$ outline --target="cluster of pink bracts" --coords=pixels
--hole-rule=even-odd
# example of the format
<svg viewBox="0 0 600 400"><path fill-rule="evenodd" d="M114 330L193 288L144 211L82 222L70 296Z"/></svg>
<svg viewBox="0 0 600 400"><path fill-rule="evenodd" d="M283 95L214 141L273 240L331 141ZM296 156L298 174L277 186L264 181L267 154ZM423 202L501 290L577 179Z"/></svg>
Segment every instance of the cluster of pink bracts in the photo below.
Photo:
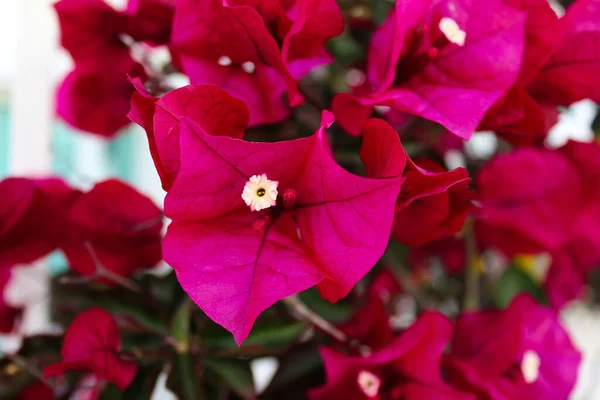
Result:
<svg viewBox="0 0 600 400"><path fill-rule="evenodd" d="M164 260L172 266L183 289L204 312L242 344L260 313L281 300L315 286L323 298L333 303L345 297L383 256L390 238L411 248L413 258L439 256L451 274L461 273L466 257L459 232L470 214L478 249L497 249L507 257L548 252L553 259L544 284L550 307L539 305L527 296L517 296L507 310L464 313L454 323L438 312L424 312L413 325L398 335L390 326L386 309L390 295L400 291L389 277L376 276L368 287L366 304L340 329L362 345L347 354L326 347L320 352L326 367L326 385L308 392L310 399L478 399L485 400L566 399L575 384L580 356L557 319L556 310L581 294L589 272L600 264L600 145L571 142L557 150L542 144L561 107L588 98L600 103L600 0L576 0L559 19L546 0L397 0L386 20L373 30L366 58L358 63L366 78L347 93L336 93L313 136L274 142L244 141L247 128L284 122L305 99L297 82L316 68L334 62L324 43L343 32L345 18L335 0L131 0L125 10L117 11L100 0L61 0L55 5L61 23L62 43L76 63L58 91L58 113L69 123L82 130L110 137L132 120L145 129L153 159L165 192L164 215L172 221L164 239L161 235L163 213L151 201L119 181L109 180L83 194L57 179L5 179L0 185L4 198L0 205L0 283L8 281L11 266L31 262L58 248L64 252L73 271L103 280L101 268L123 277ZM135 363L119 358L120 340L114 320L102 309L92 309L80 315L68 329L62 352L63 362L45 369L48 376L72 369L85 369L125 389L136 374ZM491 130L514 147L478 169L473 185L464 167L449 171L429 158L410 159L397 132L417 117L437 123L449 133L467 141L476 130ZM138 46L168 46L174 68L189 77L193 84L168 91L159 73L131 55ZM338 165L327 136L333 125L361 139L360 157L365 173L357 176ZM0 329L9 330L18 311L0 301Z"/></svg>

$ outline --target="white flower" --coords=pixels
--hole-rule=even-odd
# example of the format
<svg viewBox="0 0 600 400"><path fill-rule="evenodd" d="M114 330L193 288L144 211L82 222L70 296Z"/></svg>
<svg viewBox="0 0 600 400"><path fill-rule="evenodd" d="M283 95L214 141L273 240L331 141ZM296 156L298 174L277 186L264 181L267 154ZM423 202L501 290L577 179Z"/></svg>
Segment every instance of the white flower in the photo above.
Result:
<svg viewBox="0 0 600 400"><path fill-rule="evenodd" d="M251 74L255 72L256 68L255 64L253 62L249 61L242 63L242 68L246 73Z"/></svg>
<svg viewBox="0 0 600 400"><path fill-rule="evenodd" d="M380 378L374 374L368 371L363 370L358 373L357 382L360 388L363 392L368 398L375 398L378 396L380 388L382 383Z"/></svg>
<svg viewBox="0 0 600 400"><path fill-rule="evenodd" d="M462 47L465 43L466 37L466 32L461 29L460 28L455 20L451 18L445 17L440 20L439 28L444 35L450 42L455 44Z"/></svg>
<svg viewBox="0 0 600 400"><path fill-rule="evenodd" d="M221 56L218 61L218 64L222 66L228 66L232 64L232 60L230 57L223 55L225 56Z"/></svg>
<svg viewBox="0 0 600 400"><path fill-rule="evenodd" d="M534 382L538 379L539 375L539 370L541 362L539 355L535 352L531 350L527 350L524 355L521 364L521 370L524 379L526 383L530 384Z"/></svg>
<svg viewBox="0 0 600 400"><path fill-rule="evenodd" d="M249 206L252 211L259 211L271 207L275 205L278 193L277 189L278 185L278 181L272 181L267 178L266 174L260 175L253 175L245 185L241 196L245 203Z"/></svg>

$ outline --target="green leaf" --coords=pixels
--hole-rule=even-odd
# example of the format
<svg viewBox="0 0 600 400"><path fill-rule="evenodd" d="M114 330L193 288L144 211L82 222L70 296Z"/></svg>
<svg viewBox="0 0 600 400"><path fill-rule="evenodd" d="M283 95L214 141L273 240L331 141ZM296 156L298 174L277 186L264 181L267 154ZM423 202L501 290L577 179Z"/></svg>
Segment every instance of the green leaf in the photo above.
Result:
<svg viewBox="0 0 600 400"><path fill-rule="evenodd" d="M193 400L200 399L200 391L198 383L200 379L200 374L192 356L189 352L189 348L191 313L191 305L188 298L181 303L171 321L171 326L170 331L171 335L177 342L175 347L177 352L173 360L173 367L167 382L167 387L175 393L183 400Z"/></svg>
<svg viewBox="0 0 600 400"><path fill-rule="evenodd" d="M247 360L236 359L216 358L205 357L204 362L206 379L215 381L229 387L243 398L248 399L254 398L255 392L253 382L252 373Z"/></svg>
<svg viewBox="0 0 600 400"><path fill-rule="evenodd" d="M274 352L282 351L303 333L306 328L306 323L302 322L298 322L282 323L281 319L275 320L269 320L259 319L253 328L247 339L238 347L229 333L221 327L215 324L207 325L202 332L202 341L215 351L221 351L230 349L239 350L239 354L243 354L245 349L252 347L257 347Z"/></svg>
<svg viewBox="0 0 600 400"><path fill-rule="evenodd" d="M353 310L351 304L345 304L343 300L334 304L322 299L316 288L311 288L299 294L299 296L303 303L319 315L329 321L335 323L339 323L345 321L350 318Z"/></svg>
<svg viewBox="0 0 600 400"><path fill-rule="evenodd" d="M178 341L178 345L177 352L187 352L189 348L189 336L191 316L191 309L189 299L185 299L179 307L176 312L171 321L171 336Z"/></svg>
<svg viewBox="0 0 600 400"><path fill-rule="evenodd" d="M511 265L499 278L496 283L492 294L492 298L496 306L503 308L508 306L516 295L523 293L528 293L538 300L539 302L546 303L546 297L543 289L532 279L533 278L521 269Z"/></svg>
<svg viewBox="0 0 600 400"><path fill-rule="evenodd" d="M167 388L176 394L180 400L197 400L203 398L199 389L200 373L198 373L194 360L189 353L177 353L173 359L173 363L171 372L167 381Z"/></svg>
<svg viewBox="0 0 600 400"><path fill-rule="evenodd" d="M341 35L331 39L326 43L329 50L334 56L337 62L339 62L344 65L350 65L364 57L364 49L358 42L348 35Z"/></svg>

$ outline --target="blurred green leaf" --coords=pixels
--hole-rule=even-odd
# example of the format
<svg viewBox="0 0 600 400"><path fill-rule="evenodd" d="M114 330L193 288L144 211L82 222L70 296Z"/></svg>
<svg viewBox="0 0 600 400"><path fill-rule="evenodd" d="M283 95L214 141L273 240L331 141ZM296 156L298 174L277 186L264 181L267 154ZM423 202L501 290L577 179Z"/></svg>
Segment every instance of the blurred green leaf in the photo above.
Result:
<svg viewBox="0 0 600 400"><path fill-rule="evenodd" d="M531 276L518 267L511 266L504 272L496 282L492 295L492 299L497 306L502 308L506 307L510 304L514 297L521 293L528 293L538 300L540 302L546 302L546 297L542 288L533 280Z"/></svg>
<svg viewBox="0 0 600 400"><path fill-rule="evenodd" d="M218 381L214 383L221 383L230 388L244 398L249 399L254 398L255 393L251 371L247 360L236 359L216 358L204 357L205 376L207 380Z"/></svg>
<svg viewBox="0 0 600 400"><path fill-rule="evenodd" d="M172 319L170 332L172 337L177 341L176 348L177 352L173 360L173 366L167 382L167 387L175 393L183 400L193 400L201 398L199 386L200 376L195 360L189 352L189 340L190 332L191 312L190 301L187 299L181 303Z"/></svg>
<svg viewBox="0 0 600 400"><path fill-rule="evenodd" d="M176 349L179 351L185 352L189 346L189 334L191 318L191 309L188 298L184 301L183 301L177 310L171 322L171 336L179 342L183 346L185 346L185 349Z"/></svg>
<svg viewBox="0 0 600 400"><path fill-rule="evenodd" d="M171 372L167 381L167 388L174 392L180 400L197 400L203 398L199 389L200 377L201 376L196 366L192 357L189 353L177 353L174 358Z"/></svg>
<svg viewBox="0 0 600 400"><path fill-rule="evenodd" d="M305 305L322 317L334 323L339 323L349 319L352 313L352 308L351 304L344 303L344 300L334 304L322 299L316 288L311 288L299 294L300 298Z"/></svg>
<svg viewBox="0 0 600 400"><path fill-rule="evenodd" d="M348 35L341 35L331 39L326 43L329 50L335 58L337 62L341 63L343 65L350 65L360 60L364 57L364 49L358 42Z"/></svg>
<svg viewBox="0 0 600 400"><path fill-rule="evenodd" d="M271 320L259 319L253 328L250 334L240 347L237 346L230 333L218 325L214 324L207 325L202 332L202 341L215 351L219 351L231 349L240 350L240 354L244 353L244 348L254 347L258 346L266 350L274 352L283 350L302 334L306 328L305 322L293 322L285 323L280 320Z"/></svg>

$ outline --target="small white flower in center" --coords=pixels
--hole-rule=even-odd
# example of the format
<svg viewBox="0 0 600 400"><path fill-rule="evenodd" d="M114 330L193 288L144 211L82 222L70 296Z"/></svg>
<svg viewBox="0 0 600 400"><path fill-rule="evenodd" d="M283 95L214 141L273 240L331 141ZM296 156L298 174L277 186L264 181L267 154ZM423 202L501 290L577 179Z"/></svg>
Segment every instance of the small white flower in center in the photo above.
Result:
<svg viewBox="0 0 600 400"><path fill-rule="evenodd" d="M527 350L524 355L521 364L521 371L524 379L526 383L530 384L534 382L538 379L539 375L539 369L541 362L539 355L535 351Z"/></svg>
<svg viewBox="0 0 600 400"><path fill-rule="evenodd" d="M450 42L455 44L462 47L465 43L466 37L466 32L462 30L454 19L446 17L440 19L439 28L444 35Z"/></svg>
<svg viewBox="0 0 600 400"><path fill-rule="evenodd" d="M245 203L249 206L252 211L259 211L271 207L275 205L278 193L277 189L278 185L278 181L272 181L267 178L266 174L260 175L253 175L245 185L241 196Z"/></svg>
<svg viewBox="0 0 600 400"><path fill-rule="evenodd" d="M249 61L242 63L242 68L246 73L251 74L256 71L256 67L254 63L250 61Z"/></svg>
<svg viewBox="0 0 600 400"><path fill-rule="evenodd" d="M232 60L230 57L223 55L225 56L221 56L218 61L218 64L222 66L228 66L232 64Z"/></svg>
<svg viewBox="0 0 600 400"><path fill-rule="evenodd" d="M360 388L367 397L371 398L375 398L378 396L380 388L382 383L380 378L374 374L368 371L363 370L358 373L357 382Z"/></svg>

